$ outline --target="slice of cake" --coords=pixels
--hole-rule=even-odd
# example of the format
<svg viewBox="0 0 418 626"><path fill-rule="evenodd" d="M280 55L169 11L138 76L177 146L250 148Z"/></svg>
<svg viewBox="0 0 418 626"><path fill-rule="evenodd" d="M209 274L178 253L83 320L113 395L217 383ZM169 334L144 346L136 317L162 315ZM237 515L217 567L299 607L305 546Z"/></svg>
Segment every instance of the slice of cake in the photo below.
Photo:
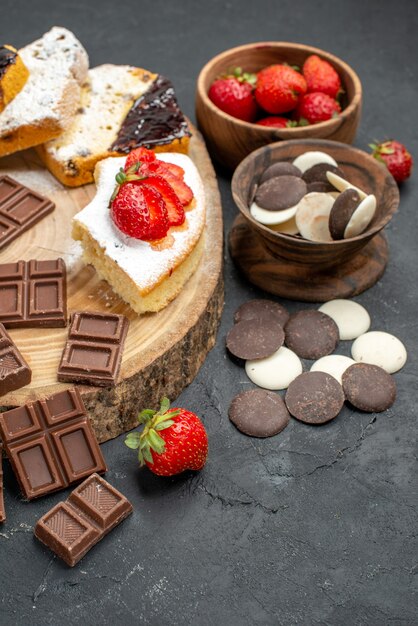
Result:
<svg viewBox="0 0 418 626"><path fill-rule="evenodd" d="M159 311L178 295L185 283L196 269L204 249L205 201L204 187L197 169L189 157L178 153L160 153L157 160L175 165L184 171L184 182L192 189L194 198L185 209L186 219L181 226L171 227L164 238L155 242L142 241L123 234L113 222L109 208L110 199L115 189L115 176L125 164L125 157L106 159L97 164L95 173L97 192L94 200L73 218L73 238L81 241L84 253L83 257L85 262L94 266L99 276L110 284L115 293L119 294L138 314Z"/></svg>
<svg viewBox="0 0 418 626"><path fill-rule="evenodd" d="M86 78L88 67L88 56L81 44L69 30L55 26L40 39L20 50L19 54L29 73L28 79L22 88L0 114L0 157L5 155L46 142L61 134L70 124L79 105L81 85Z"/></svg>
<svg viewBox="0 0 418 626"><path fill-rule="evenodd" d="M88 78L82 89L81 102L71 126L58 138L39 148L39 154L48 168L60 182L68 186L79 186L93 181L94 168L97 162L110 156L119 156L141 146L159 151L187 152L190 134L187 123L178 105L173 87L169 80L161 76L136 67L106 64L92 69L88 72Z"/></svg>

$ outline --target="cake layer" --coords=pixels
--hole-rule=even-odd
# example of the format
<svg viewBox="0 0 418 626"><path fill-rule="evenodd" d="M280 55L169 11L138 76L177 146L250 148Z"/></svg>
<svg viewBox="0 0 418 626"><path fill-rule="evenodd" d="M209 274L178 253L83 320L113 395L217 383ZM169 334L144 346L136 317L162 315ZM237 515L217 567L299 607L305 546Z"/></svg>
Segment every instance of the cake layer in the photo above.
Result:
<svg viewBox="0 0 418 626"><path fill-rule="evenodd" d="M182 167L185 172L184 180L193 191L194 199L186 211L186 220L182 226L170 228L167 236L159 242L151 243L134 239L123 234L113 223L108 206L115 184L115 175L124 164L125 157L104 159L96 166L97 193L92 202L75 216L73 223L73 237L81 241L85 261L92 264L100 276L108 281L114 291L127 301L136 312L158 311L177 295L186 281L196 268L204 247L202 234L205 222L205 198L203 185L196 167L186 155L174 153L159 154L159 160L173 163Z"/></svg>
<svg viewBox="0 0 418 626"><path fill-rule="evenodd" d="M81 102L71 125L60 137L38 148L39 153L49 170L66 186L77 186L93 181L93 174L96 163L105 158L129 152L136 147L142 146L157 150L187 152L190 135L186 121L178 106L172 85L167 79L137 67L106 64L92 69L88 73L88 77L82 89Z"/></svg>
<svg viewBox="0 0 418 626"><path fill-rule="evenodd" d="M0 156L8 154L43 143L61 134L69 125L79 105L81 84L86 78L88 67L88 56L81 44L69 30L55 26L40 39L20 50L19 54L29 73L29 77L21 90L0 114Z"/></svg>

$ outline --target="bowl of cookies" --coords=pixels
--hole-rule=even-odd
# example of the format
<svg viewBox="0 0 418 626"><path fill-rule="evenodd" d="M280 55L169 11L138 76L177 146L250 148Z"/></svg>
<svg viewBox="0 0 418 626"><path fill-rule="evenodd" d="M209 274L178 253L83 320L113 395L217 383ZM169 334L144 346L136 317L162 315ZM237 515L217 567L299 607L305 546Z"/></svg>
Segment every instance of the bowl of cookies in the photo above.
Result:
<svg viewBox="0 0 418 626"><path fill-rule="evenodd" d="M346 269L361 267L356 260L363 253L364 273L374 268L384 269L387 258L387 242L379 233L388 223L398 208L399 192L395 181L387 169L365 152L346 144L324 140L312 140L281 141L260 148L245 158L235 171L232 180L232 194L240 213L241 226L250 231L255 243L270 259L282 266L296 268L294 277L297 281L302 275L308 281L308 291L315 279L319 284L325 284L328 276L341 277ZM233 239L233 247L237 255L247 257L252 246ZM253 257L253 268L257 265Z"/></svg>
<svg viewBox="0 0 418 626"><path fill-rule="evenodd" d="M311 46L285 42L261 42L240 46L226 51L211 59L203 68L198 77L196 95L196 117L211 154L222 164L231 169L235 168L242 159L258 147L281 140L312 138L323 138L351 143L354 139L360 119L362 102L362 87L356 72L345 62L332 54Z"/></svg>

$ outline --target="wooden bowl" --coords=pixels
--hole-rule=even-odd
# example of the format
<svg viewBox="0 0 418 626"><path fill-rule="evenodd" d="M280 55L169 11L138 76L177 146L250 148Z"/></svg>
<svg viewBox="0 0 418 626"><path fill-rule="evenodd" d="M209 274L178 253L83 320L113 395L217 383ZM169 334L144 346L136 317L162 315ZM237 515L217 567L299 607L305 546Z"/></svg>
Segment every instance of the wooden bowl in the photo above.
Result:
<svg viewBox="0 0 418 626"><path fill-rule="evenodd" d="M280 140L315 138L322 138L351 143L354 139L360 119L362 100L362 90L360 81L356 73L343 61L331 54L311 46L284 42L264 42L249 44L230 49L218 55L209 61L200 72L197 83L196 98L196 116L198 124L206 140L209 151L218 161L233 170L243 158L258 147ZM316 54L331 63L339 74L345 92L342 101L343 112L337 117L314 125L302 127L279 129L265 127L239 120L222 111L210 101L207 94L211 84L219 75L234 67L242 67L245 71L256 72L269 65L279 63L302 66L306 58L312 54Z"/></svg>
<svg viewBox="0 0 418 626"><path fill-rule="evenodd" d="M346 144L327 140L312 139L278 142L265 146L253 152L240 163L232 178L232 192L234 200L246 222L257 235L263 246L276 258L307 266L311 269L323 270L344 263L356 255L390 220L398 208L399 200L398 186L387 168L367 153ZM366 231L356 237L330 242L316 242L307 240L299 236L288 235L274 231L254 219L251 215L249 209L257 183L262 173L268 166L277 161L292 161L302 153L315 150L326 152L336 160L350 182L369 194L375 194L377 201L376 214Z"/></svg>

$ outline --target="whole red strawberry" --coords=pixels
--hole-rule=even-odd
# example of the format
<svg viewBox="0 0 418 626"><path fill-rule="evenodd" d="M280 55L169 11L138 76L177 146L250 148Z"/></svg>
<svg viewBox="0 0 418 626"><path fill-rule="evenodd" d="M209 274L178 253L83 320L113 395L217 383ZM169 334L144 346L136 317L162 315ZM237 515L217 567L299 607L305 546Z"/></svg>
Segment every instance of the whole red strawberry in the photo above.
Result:
<svg viewBox="0 0 418 626"><path fill-rule="evenodd" d="M308 92L321 92L326 94L335 99L342 90L340 77L331 64L327 61L322 59L317 55L310 55L306 60L303 66L302 73L306 80Z"/></svg>
<svg viewBox="0 0 418 626"><path fill-rule="evenodd" d="M262 126L278 128L291 128L297 126L297 122L289 119L285 117L275 116L268 116L257 121L256 124Z"/></svg>
<svg viewBox="0 0 418 626"><path fill-rule="evenodd" d="M138 421L145 426L141 432L133 432L128 434L124 442L130 449L138 449L138 457L141 466L145 464L154 473L161 476L169 476L180 473L186 470L201 470L206 462L208 451L208 439L206 431L200 419L193 413L182 408L170 408L170 401L164 397L161 401L161 407L159 411L145 409L139 414Z"/></svg>
<svg viewBox="0 0 418 626"><path fill-rule="evenodd" d="M267 67L260 71L257 76L257 81L255 93L255 97L259 105L267 112L273 114L285 113L294 109L298 103L300 96L306 93L307 87L305 79L302 75L290 66L277 64Z"/></svg>
<svg viewBox="0 0 418 626"><path fill-rule="evenodd" d="M219 108L224 112L236 118L247 122L251 122L255 121L257 113L257 106L254 97L254 89L255 75L242 72L241 68L236 68L232 74L224 75L218 78L212 83L208 92L209 99Z"/></svg>
<svg viewBox="0 0 418 626"><path fill-rule="evenodd" d="M306 120L310 124L314 124L331 119L331 118L336 116L341 112L341 108L338 102L326 94L318 92L305 94L301 99L295 112L295 117L300 121Z"/></svg>
<svg viewBox="0 0 418 626"><path fill-rule="evenodd" d="M166 236L168 231L169 226L166 207L162 196L156 189L128 181L120 185L115 196L111 201L110 206L112 219L118 228L125 234L134 238L149 241L160 239Z"/></svg>
<svg viewBox="0 0 418 626"><path fill-rule="evenodd" d="M377 159L386 165L389 171L398 183L402 182L408 178L411 174L413 165L413 159L410 153L402 143L394 140L390 140L381 143L369 144L373 151L372 155Z"/></svg>

